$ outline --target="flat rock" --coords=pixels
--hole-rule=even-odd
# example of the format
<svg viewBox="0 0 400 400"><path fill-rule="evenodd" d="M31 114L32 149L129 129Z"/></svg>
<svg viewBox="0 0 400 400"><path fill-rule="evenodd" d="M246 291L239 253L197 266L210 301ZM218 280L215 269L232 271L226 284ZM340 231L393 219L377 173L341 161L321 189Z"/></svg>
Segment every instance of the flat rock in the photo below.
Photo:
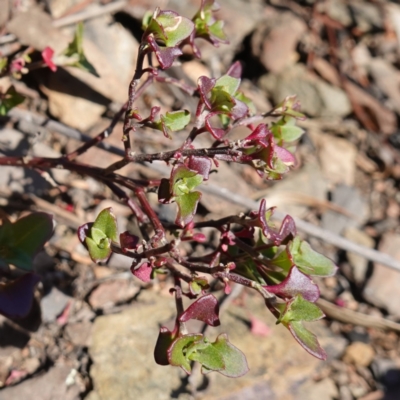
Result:
<svg viewBox="0 0 400 400"><path fill-rule="evenodd" d="M71 368L65 365L56 365L45 373L24 381L16 386L8 387L0 391L0 400L20 399L41 400L52 400L56 399L71 400L77 400L81 398L80 395L81 389L76 385L66 386L66 380L71 371Z"/></svg>
<svg viewBox="0 0 400 400"><path fill-rule="evenodd" d="M378 263L374 264L374 270L371 278L367 283L363 293L365 298L371 303L379 307L385 308L389 313L397 318L400 318L400 311L399 307L400 299L400 293L399 289L400 285L400 274L396 271ZM379 246L379 250L395 258L400 261L400 235L393 233L386 233L383 236Z"/></svg>

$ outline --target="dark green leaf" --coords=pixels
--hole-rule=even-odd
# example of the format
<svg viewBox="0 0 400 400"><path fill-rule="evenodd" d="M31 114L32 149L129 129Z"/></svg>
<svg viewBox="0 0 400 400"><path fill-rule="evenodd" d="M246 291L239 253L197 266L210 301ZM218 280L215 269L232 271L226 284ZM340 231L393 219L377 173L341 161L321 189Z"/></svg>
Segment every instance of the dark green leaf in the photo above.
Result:
<svg viewBox="0 0 400 400"><path fill-rule="evenodd" d="M73 40L68 46L66 50L62 53L68 58L65 65L73 66L77 68L81 69L92 74L97 77L99 76L93 65L88 61L84 53L83 46L83 23L81 22L77 24L77 25Z"/></svg>
<svg viewBox="0 0 400 400"><path fill-rule="evenodd" d="M19 268L29 271L31 271L33 267L32 261L37 253L50 238L53 231L53 220L51 214L39 213L33 213L20 219L14 223L5 220L0 227L0 259L7 264L12 264Z"/></svg>
<svg viewBox="0 0 400 400"><path fill-rule="evenodd" d="M36 285L40 280L39 276L31 273L28 273L11 282L6 284L0 284L0 314L4 315L11 318L23 318L28 314L32 306L34 295L34 289Z"/></svg>
<svg viewBox="0 0 400 400"><path fill-rule="evenodd" d="M0 116L5 116L8 112L10 110L19 104L20 104L24 101L25 97L19 94L15 89L13 85L11 85L5 94L0 94Z"/></svg>

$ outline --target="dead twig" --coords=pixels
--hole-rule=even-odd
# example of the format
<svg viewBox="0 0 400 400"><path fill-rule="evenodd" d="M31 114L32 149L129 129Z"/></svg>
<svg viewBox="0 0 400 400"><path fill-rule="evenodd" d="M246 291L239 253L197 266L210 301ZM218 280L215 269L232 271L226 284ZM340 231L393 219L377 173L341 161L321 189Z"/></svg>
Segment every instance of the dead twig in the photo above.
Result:
<svg viewBox="0 0 400 400"><path fill-rule="evenodd" d="M400 324L393 321L388 320L384 318L373 316L365 314L342 307L337 306L324 299L320 298L317 302L317 304L323 311L327 317L334 319L341 322L364 327L369 328L375 328L385 330L390 330L396 332L400 332Z"/></svg>

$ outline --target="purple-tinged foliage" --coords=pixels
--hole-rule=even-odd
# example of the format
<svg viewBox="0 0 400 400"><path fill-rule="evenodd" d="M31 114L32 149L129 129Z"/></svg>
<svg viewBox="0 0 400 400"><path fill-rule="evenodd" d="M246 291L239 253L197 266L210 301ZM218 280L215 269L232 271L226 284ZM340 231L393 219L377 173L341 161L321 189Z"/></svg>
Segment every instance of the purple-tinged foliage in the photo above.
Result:
<svg viewBox="0 0 400 400"><path fill-rule="evenodd" d="M39 276L32 273L28 273L9 283L0 284L0 314L12 318L23 318L28 314L32 306L34 295L34 289L36 285L40 280Z"/></svg>
<svg viewBox="0 0 400 400"><path fill-rule="evenodd" d="M296 266L292 266L287 277L280 283L276 285L269 285L264 287L268 292L273 293L279 297L285 299L290 299L294 298L298 294L302 295L305 300L312 302L316 302L319 298L320 292L318 287L308 276L301 272L299 270Z"/></svg>
<svg viewBox="0 0 400 400"><path fill-rule="evenodd" d="M140 280L146 283L150 282L153 269L150 263L146 262L144 262L138 267L135 265L131 267L131 271L134 276Z"/></svg>
<svg viewBox="0 0 400 400"><path fill-rule="evenodd" d="M184 313L179 317L179 322L185 322L191 319L194 319L202 321L211 326L219 326L220 322L218 314L219 314L219 307L218 300L212 294L208 294L203 296L198 299L188 307Z"/></svg>

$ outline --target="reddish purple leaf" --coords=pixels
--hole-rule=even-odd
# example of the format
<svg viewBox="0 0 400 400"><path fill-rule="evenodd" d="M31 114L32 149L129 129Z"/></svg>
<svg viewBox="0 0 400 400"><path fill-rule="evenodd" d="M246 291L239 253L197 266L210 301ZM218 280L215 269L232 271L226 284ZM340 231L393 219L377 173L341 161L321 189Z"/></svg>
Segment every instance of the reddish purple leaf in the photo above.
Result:
<svg viewBox="0 0 400 400"><path fill-rule="evenodd" d="M145 283L150 282L151 278L151 274L153 270L153 269L149 263L145 262L144 263L139 266L139 267L135 269L135 265L131 267L131 271L133 275Z"/></svg>
<svg viewBox="0 0 400 400"><path fill-rule="evenodd" d="M198 80L198 88L201 99L204 103L208 109L212 110L212 105L209 99L208 100L208 95L211 91L215 85L216 81L216 79L215 78L211 78L211 79L205 76L201 76Z"/></svg>
<svg viewBox="0 0 400 400"><path fill-rule="evenodd" d="M314 302L318 300L320 293L318 286L306 275L299 271L299 269L294 265L290 270L288 276L280 284L268 286L263 286L266 290L277 295L278 296L285 299L289 299L294 297L298 294L301 294L306 301Z"/></svg>
<svg viewBox="0 0 400 400"><path fill-rule="evenodd" d="M139 237L136 236L131 234L127 231L126 231L120 234L120 244L123 251L136 248L139 241Z"/></svg>
<svg viewBox="0 0 400 400"><path fill-rule="evenodd" d="M231 65L226 74L234 78L240 79L242 75L242 66L240 62L241 61L237 61Z"/></svg>
<svg viewBox="0 0 400 400"><path fill-rule="evenodd" d="M211 169L212 163L210 158L198 156L190 156L189 159L188 164L188 168L195 171L203 177L203 180L208 180L209 176L209 173Z"/></svg>
<svg viewBox="0 0 400 400"><path fill-rule="evenodd" d="M219 314L219 307L218 300L212 294L208 294L203 296L190 305L182 315L180 316L179 321L181 322L185 322L191 319L199 320L204 322L211 326L219 326L220 322L218 314Z"/></svg>
<svg viewBox="0 0 400 400"><path fill-rule="evenodd" d="M15 318L23 318L28 314L32 306L34 294L34 289L36 285L40 280L39 276L32 273L28 273L10 283L0 285L0 313L8 317Z"/></svg>
<svg viewBox="0 0 400 400"><path fill-rule="evenodd" d="M258 216L264 236L273 242L275 245L279 245L287 239L291 239L296 236L297 232L295 223L292 217L288 215L285 217L281 225L279 232L269 226L269 221L267 218L267 213L270 218L273 212L273 208L266 210L266 200L262 198L260 205Z"/></svg>
<svg viewBox="0 0 400 400"><path fill-rule="evenodd" d="M181 49L177 47L167 47L163 48L159 47L155 39L152 35L148 35L147 39L156 56L161 68L164 69L170 68L173 65L174 59L183 54Z"/></svg>

